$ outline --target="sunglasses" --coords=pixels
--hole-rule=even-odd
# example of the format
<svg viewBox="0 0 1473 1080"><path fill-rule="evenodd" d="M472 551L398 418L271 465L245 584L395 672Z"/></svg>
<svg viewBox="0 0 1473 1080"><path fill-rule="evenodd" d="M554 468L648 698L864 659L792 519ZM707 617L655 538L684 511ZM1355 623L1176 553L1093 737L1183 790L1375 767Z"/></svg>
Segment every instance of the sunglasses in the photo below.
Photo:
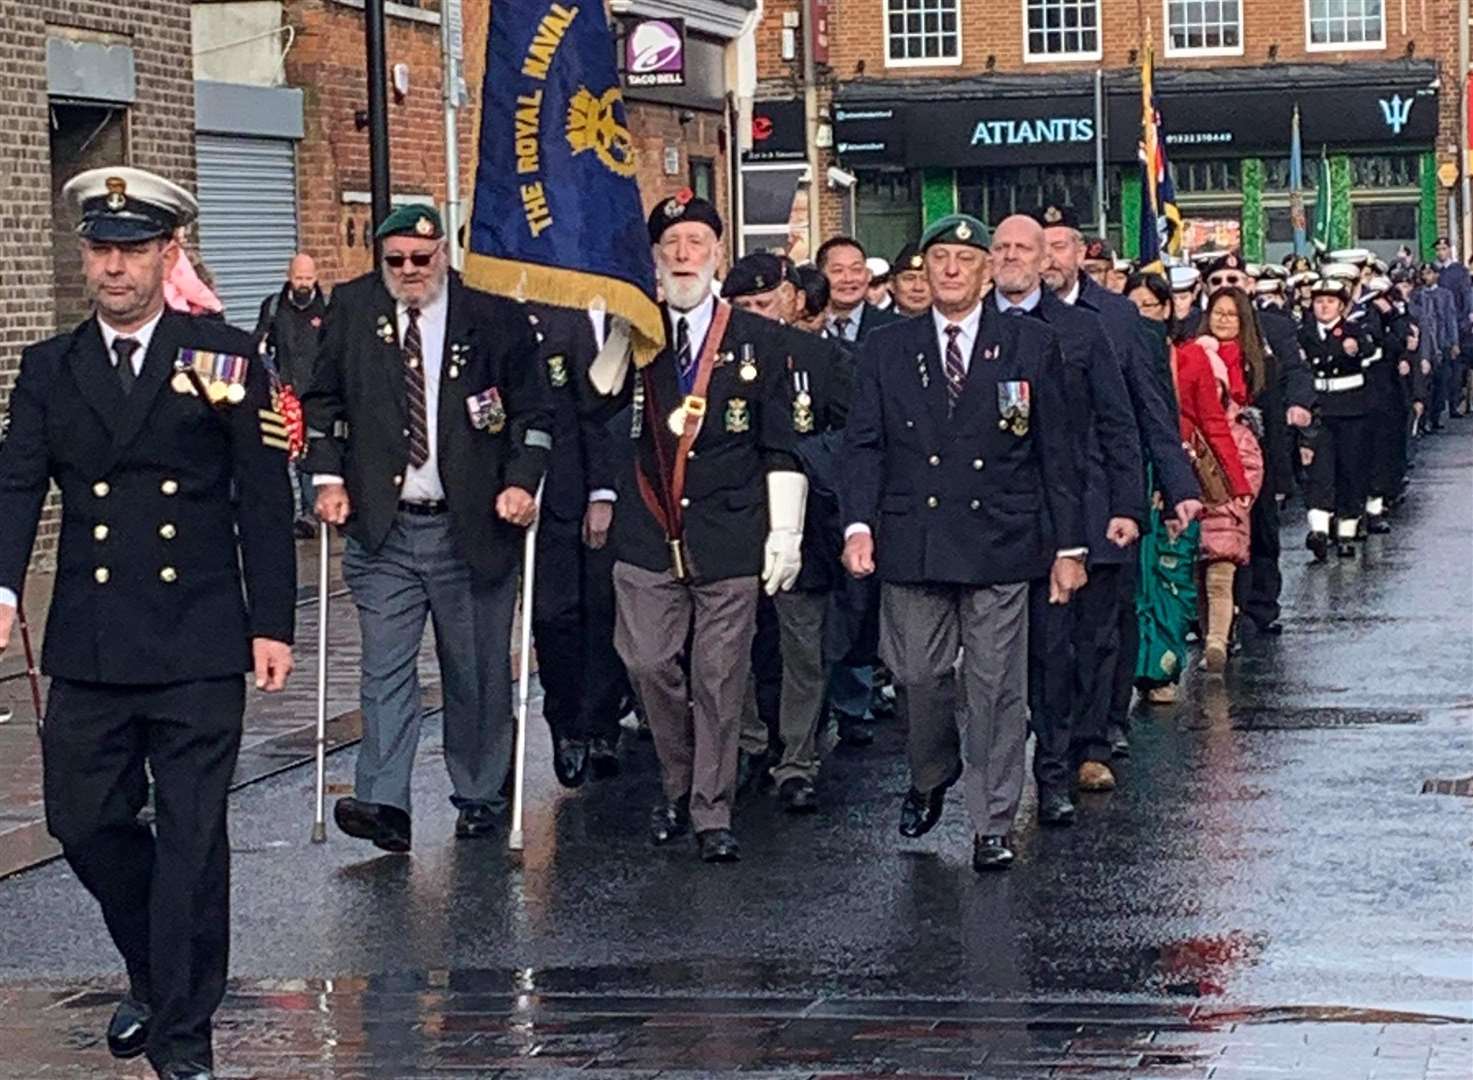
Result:
<svg viewBox="0 0 1473 1080"><path fill-rule="evenodd" d="M383 256L383 262L393 269L398 270L402 269L407 262L418 268L424 268L430 265L434 257L434 252L418 252L407 255L402 253L391 253Z"/></svg>
<svg viewBox="0 0 1473 1080"><path fill-rule="evenodd" d="M1209 287L1216 288L1231 285L1235 285L1239 284L1241 279L1235 275L1213 275L1208 280Z"/></svg>

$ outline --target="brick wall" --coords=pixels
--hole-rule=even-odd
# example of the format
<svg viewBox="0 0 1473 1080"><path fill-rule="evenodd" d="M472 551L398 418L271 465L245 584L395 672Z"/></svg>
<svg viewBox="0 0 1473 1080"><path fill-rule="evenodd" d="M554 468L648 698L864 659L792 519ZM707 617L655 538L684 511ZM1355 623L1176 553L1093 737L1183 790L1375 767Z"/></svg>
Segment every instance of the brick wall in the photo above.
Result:
<svg viewBox="0 0 1473 1080"><path fill-rule="evenodd" d="M6 302L0 308L0 405L7 399L24 346L58 331L57 293L76 295L75 263L59 267L67 281L58 283L58 266L53 254L53 177L46 69L47 29L84 36L103 35L132 45L137 79L137 100L128 111L128 163L164 174L192 190L195 182L190 6L187 0L110 0L106 3L53 0L0 0L0 184L7 196L0 216L0 248L7 270ZM52 504L44 517L32 565L49 564L54 548L58 521ZM67 178L56 176L56 187Z"/></svg>

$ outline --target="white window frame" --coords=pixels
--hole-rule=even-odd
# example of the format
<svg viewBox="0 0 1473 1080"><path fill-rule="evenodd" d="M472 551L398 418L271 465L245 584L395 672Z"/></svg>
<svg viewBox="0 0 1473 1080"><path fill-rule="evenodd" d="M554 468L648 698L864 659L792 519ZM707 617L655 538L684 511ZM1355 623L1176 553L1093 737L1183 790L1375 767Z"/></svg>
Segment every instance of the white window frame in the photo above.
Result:
<svg viewBox="0 0 1473 1080"><path fill-rule="evenodd" d="M890 22L892 0L882 0L883 43L885 66L889 68L928 67L949 67L962 65L964 50L962 23L964 0L955 0L957 26L956 30L957 48L955 57L891 59L890 51L891 33L889 28Z"/></svg>
<svg viewBox="0 0 1473 1080"><path fill-rule="evenodd" d="M1172 29L1170 11L1173 0L1162 0L1163 53L1167 57L1216 57L1239 56L1244 55L1244 6L1247 0L1237 0L1238 18L1237 22L1238 36L1238 46L1191 47L1175 48L1172 44Z"/></svg>
<svg viewBox="0 0 1473 1080"><path fill-rule="evenodd" d="M1304 0L1304 32L1306 52L1317 52L1379 51L1386 49L1387 0L1382 0L1380 36L1376 41L1339 43L1315 43L1312 39L1312 9L1314 0Z"/></svg>
<svg viewBox="0 0 1473 1080"><path fill-rule="evenodd" d="M1103 57L1103 26L1101 21L1103 13L1104 0L1092 0L1095 6L1096 22L1095 29L1097 45L1096 49L1089 51L1062 53L1032 53L1029 46L1028 12L1030 0L1020 0L1023 55L1024 63L1059 63L1100 61Z"/></svg>

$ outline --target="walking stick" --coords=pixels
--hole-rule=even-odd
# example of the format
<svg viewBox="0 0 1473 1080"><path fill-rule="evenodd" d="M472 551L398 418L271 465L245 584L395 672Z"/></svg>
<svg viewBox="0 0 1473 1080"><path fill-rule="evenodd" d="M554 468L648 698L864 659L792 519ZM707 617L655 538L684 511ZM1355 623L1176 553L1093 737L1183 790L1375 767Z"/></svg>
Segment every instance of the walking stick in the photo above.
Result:
<svg viewBox="0 0 1473 1080"><path fill-rule="evenodd" d="M22 641L26 667L26 671L31 693L33 707L38 733L44 728L43 710L39 674L36 666L34 652L23 602L17 599L17 620Z"/></svg>
<svg viewBox="0 0 1473 1080"><path fill-rule="evenodd" d="M524 782L529 695L532 614L534 593L536 537L540 520L540 507L543 487L540 482L536 496L537 516L526 531L524 549L519 668L519 698L515 737L512 811L508 842L508 850L519 852L523 850Z"/></svg>
<svg viewBox="0 0 1473 1080"><path fill-rule="evenodd" d="M327 695L328 610L330 525L326 520L319 522L318 616L316 717L315 760L315 814L311 837L312 843L324 843L326 839L325 818L325 774Z"/></svg>

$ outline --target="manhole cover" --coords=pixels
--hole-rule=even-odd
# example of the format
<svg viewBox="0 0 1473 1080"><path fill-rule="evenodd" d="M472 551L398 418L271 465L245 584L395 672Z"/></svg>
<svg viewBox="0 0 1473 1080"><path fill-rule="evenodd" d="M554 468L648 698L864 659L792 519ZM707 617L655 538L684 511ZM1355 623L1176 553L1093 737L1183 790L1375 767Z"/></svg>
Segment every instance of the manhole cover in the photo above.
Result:
<svg viewBox="0 0 1473 1080"><path fill-rule="evenodd" d="M1422 789L1422 793L1473 797L1473 776L1456 779L1440 779L1430 778L1425 781Z"/></svg>
<svg viewBox="0 0 1473 1080"><path fill-rule="evenodd" d="M1425 719L1421 713L1408 711L1327 707L1294 709L1252 709L1235 712L1232 717L1232 727L1241 730L1296 730L1331 729L1361 726L1416 723Z"/></svg>

